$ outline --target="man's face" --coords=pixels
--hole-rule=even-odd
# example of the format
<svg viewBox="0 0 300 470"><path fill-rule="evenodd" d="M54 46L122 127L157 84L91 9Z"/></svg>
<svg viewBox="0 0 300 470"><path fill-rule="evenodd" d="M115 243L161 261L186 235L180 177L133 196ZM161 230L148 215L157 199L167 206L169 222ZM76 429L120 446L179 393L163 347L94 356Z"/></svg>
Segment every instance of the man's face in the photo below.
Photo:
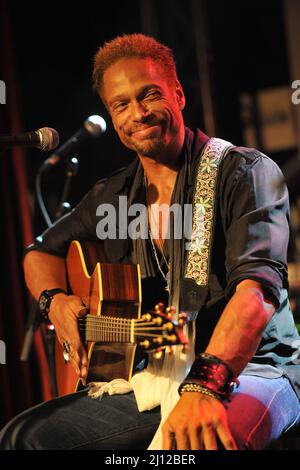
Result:
<svg viewBox="0 0 300 470"><path fill-rule="evenodd" d="M155 157L169 149L180 150L176 147L182 144L182 137L184 133L184 127L182 113L185 103L183 91L178 81L174 82L166 78L162 66L151 59L125 58L115 63L106 70L103 79L103 95L111 115L114 127L124 145L142 156Z"/></svg>

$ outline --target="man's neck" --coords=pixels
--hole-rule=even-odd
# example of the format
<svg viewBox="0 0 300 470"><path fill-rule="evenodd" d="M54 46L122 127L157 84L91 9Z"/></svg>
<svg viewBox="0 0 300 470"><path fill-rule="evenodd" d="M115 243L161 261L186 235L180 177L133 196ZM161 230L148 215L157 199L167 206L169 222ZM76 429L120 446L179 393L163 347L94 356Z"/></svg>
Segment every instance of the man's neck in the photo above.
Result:
<svg viewBox="0 0 300 470"><path fill-rule="evenodd" d="M176 180L179 169L179 154L178 157L171 162L163 162L147 157L139 157L144 169L146 180L148 199L148 203L152 204L155 203L169 203Z"/></svg>
<svg viewBox="0 0 300 470"><path fill-rule="evenodd" d="M155 160L151 158L147 157L140 157L140 160L144 169L145 174L147 179L149 183L155 183L155 181L159 182L169 178L173 174L178 172L179 168L179 163L178 159L167 163Z"/></svg>

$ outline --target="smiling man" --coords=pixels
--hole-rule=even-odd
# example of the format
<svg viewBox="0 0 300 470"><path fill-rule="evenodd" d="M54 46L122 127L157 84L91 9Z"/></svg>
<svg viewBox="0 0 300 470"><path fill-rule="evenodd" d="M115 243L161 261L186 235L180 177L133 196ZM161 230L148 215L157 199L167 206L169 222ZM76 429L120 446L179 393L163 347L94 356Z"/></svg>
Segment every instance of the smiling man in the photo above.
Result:
<svg viewBox="0 0 300 470"><path fill-rule="evenodd" d="M185 104L185 98L180 84L175 77L163 80L164 72L164 66L154 62L149 58L133 58L122 59L108 68L105 72L103 78L102 95L111 115L115 129L124 145L133 150L140 156L152 157L157 161L161 161L165 163L176 161L183 145L185 132L183 123L182 110Z"/></svg>
<svg viewBox="0 0 300 470"><path fill-rule="evenodd" d="M137 156L130 166L95 186L70 214L60 220L29 247L24 264L27 285L34 297L49 295L49 318L54 325L60 342L68 346L67 352L79 377L84 381L87 375L88 357L78 334L77 319L87 312L80 298L66 293L65 255L72 239L96 239L97 206L110 203L118 210L118 195L127 195L129 204L144 203L148 208L149 238L105 240L104 247L108 259L113 262L140 264L142 279L143 307L148 308L160 301L171 304L190 313L187 329L190 334L189 350L185 355L178 346L173 354L157 358L149 356L147 366L141 371L139 367L126 389L108 387L111 394L104 393L101 400L91 397L86 390L40 405L16 417L2 432L2 448L27 449L177 449L181 450L222 449L262 449L300 420L300 368L293 360L294 346L299 339L287 298L288 195L279 169L270 159L256 150L227 145L215 179L217 145L202 132L185 127L182 114L185 103L184 93L178 80L172 52L156 40L140 34L119 37L105 44L95 56L94 75L95 87L110 113L114 127L123 144L135 152ZM194 252L186 249L186 240L173 237L172 221L160 217L159 207L163 204L196 205L200 200L204 214L203 241ZM199 271L206 281L193 283L188 275ZM208 192L196 199L199 180ZM127 227L118 227L118 234L124 233ZM215 200L208 195L215 192Z"/></svg>

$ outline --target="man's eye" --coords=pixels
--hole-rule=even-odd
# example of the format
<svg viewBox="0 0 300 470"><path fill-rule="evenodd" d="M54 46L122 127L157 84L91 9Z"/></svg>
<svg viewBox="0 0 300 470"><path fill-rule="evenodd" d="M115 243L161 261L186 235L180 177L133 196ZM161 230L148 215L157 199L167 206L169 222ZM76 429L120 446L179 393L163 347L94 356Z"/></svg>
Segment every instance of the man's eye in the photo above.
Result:
<svg viewBox="0 0 300 470"><path fill-rule="evenodd" d="M125 108L127 104L126 102L118 102L120 103L116 103L113 107L113 110L116 111L120 111L124 109L125 109Z"/></svg>
<svg viewBox="0 0 300 470"><path fill-rule="evenodd" d="M145 96L146 100L148 98L152 99L150 98L155 98L159 96L159 92L157 91L149 91Z"/></svg>

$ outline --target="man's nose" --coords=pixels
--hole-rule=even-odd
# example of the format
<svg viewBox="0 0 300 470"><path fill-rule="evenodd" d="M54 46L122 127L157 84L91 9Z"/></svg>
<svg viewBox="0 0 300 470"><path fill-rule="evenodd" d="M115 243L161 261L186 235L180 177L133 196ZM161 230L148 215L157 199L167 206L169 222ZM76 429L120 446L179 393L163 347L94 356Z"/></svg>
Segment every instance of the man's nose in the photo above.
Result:
<svg viewBox="0 0 300 470"><path fill-rule="evenodd" d="M147 107L144 103L137 101L136 101L132 103L132 110L131 108L132 114L132 119L135 121L143 121L147 116L149 111Z"/></svg>

